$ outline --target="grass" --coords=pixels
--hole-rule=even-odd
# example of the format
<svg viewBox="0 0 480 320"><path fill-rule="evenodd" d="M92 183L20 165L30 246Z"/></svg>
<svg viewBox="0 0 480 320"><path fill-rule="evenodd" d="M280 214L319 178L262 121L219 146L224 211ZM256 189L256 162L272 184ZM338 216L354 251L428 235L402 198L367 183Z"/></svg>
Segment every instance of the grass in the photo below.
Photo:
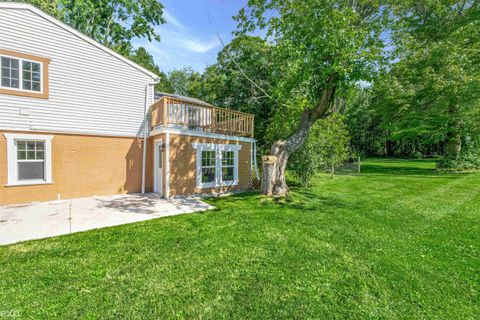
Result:
<svg viewBox="0 0 480 320"><path fill-rule="evenodd" d="M433 162L372 159L363 163L361 175L320 176L309 189L294 188L288 198L279 200L267 199L253 193L210 200L218 209L207 213L185 215L13 245L0 248L0 319L3 311L14 310L20 318L52 319L65 318L111 319L218 318L280 319L285 318L356 319L475 319L480 313L480 219L480 174L437 174Z"/></svg>

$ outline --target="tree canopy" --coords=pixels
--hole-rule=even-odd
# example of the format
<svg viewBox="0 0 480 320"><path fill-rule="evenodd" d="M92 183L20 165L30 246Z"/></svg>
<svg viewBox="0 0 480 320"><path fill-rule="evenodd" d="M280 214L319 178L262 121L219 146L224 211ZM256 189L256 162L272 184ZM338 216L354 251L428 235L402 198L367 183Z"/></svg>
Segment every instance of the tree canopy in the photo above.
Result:
<svg viewBox="0 0 480 320"><path fill-rule="evenodd" d="M381 1L361 0L326 0L322 1L314 0L297 1L281 0L250 0L247 7L241 10L237 17L239 35L258 30L265 31L265 40L272 44L272 52L269 58L274 66L272 72L276 80L269 95L270 99L274 101L270 131L274 141L270 152L278 159L273 170L264 170L275 173L263 179L266 183L263 187L263 192L284 195L288 190L284 175L289 156L303 145L314 122L331 114L336 91L362 81L371 81L385 60L384 50L385 46L382 34L388 27L389 15Z"/></svg>
<svg viewBox="0 0 480 320"><path fill-rule="evenodd" d="M123 54L128 54L132 38L145 38L149 40L160 40L160 36L154 27L166 22L163 16L163 5L157 0L43 0L27 0L27 2L34 4L46 12L106 46L111 48Z"/></svg>

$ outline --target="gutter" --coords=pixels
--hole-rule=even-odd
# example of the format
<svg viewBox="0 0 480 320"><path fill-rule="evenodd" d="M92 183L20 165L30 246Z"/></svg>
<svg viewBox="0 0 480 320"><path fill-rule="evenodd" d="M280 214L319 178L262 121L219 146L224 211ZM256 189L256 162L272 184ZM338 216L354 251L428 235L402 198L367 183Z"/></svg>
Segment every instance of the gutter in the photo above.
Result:
<svg viewBox="0 0 480 320"><path fill-rule="evenodd" d="M147 141L149 128L148 119L148 112L149 108L147 107L148 103L148 98L149 90L150 86L154 86L154 85L159 83L160 79L158 78L154 80L153 81L146 84L145 98L144 111L144 119L143 146L142 165L141 194L145 194L146 169L146 157ZM153 91L153 99L155 94Z"/></svg>

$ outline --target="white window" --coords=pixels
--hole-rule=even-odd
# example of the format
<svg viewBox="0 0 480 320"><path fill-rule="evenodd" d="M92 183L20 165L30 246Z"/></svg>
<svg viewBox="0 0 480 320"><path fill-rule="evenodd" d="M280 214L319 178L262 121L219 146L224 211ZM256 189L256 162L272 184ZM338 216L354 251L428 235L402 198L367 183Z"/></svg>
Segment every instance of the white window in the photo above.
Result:
<svg viewBox="0 0 480 320"><path fill-rule="evenodd" d="M19 61L20 60L1 56L1 86L9 88L20 88L19 83L20 85L19 65Z"/></svg>
<svg viewBox="0 0 480 320"><path fill-rule="evenodd" d="M40 184L52 183L51 156L51 142L53 136L21 134L4 134L7 140L7 159L8 181L8 186Z"/></svg>
<svg viewBox="0 0 480 320"><path fill-rule="evenodd" d="M214 150L203 150L205 151L201 151L201 183L204 184L208 184L215 183L216 179L216 151Z"/></svg>
<svg viewBox="0 0 480 320"><path fill-rule="evenodd" d="M225 186L232 186L237 185L239 181L238 176L238 172L239 152L243 146L239 145L207 144L193 143L193 146L196 151L196 182L198 188L209 188Z"/></svg>
<svg viewBox="0 0 480 320"><path fill-rule="evenodd" d="M223 151L222 154L222 180L226 182L226 181L230 182L235 180L234 174L235 168L235 152L233 151Z"/></svg>
<svg viewBox="0 0 480 320"><path fill-rule="evenodd" d="M19 58L1 55L0 58L0 79L1 77L0 87L5 88L24 91L42 92L42 63Z"/></svg>
<svg viewBox="0 0 480 320"><path fill-rule="evenodd" d="M22 87L24 90L28 90L40 92L41 90L41 64L39 63L24 60L22 63L22 70L23 70L22 74L23 76Z"/></svg>

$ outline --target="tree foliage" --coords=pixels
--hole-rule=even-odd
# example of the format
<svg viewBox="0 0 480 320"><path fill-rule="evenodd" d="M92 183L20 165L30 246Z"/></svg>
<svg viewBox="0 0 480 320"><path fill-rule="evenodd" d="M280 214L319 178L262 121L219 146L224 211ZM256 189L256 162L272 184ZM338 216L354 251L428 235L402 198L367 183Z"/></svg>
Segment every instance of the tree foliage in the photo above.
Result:
<svg viewBox="0 0 480 320"><path fill-rule="evenodd" d="M254 114L255 118L255 137L257 137L260 150L263 152L267 144L273 142L267 135L267 129L271 124L272 102L266 95L264 91L271 91L275 79L272 75L272 63L270 57L271 46L262 38L242 35L232 40L218 55L217 62L206 69L203 75L203 83L202 98L216 105L231 109Z"/></svg>
<svg viewBox="0 0 480 320"><path fill-rule="evenodd" d="M160 41L160 36L155 29L156 26L165 23L163 15L163 5L157 0L26 0L30 3L39 7L39 8L106 46L126 55L130 54L131 42L132 38L145 38L150 41L155 40Z"/></svg>
<svg viewBox="0 0 480 320"><path fill-rule="evenodd" d="M396 21L393 35L397 48L397 61L391 68L376 84L377 94L382 98L377 100L377 106L384 116L384 127L390 131L392 139L420 140L429 143L443 142L445 146L445 154L455 157L460 155L462 140L472 131L477 131L480 112L480 27L479 20L480 14L478 1L429 0L415 3L403 2L394 6Z"/></svg>
<svg viewBox="0 0 480 320"><path fill-rule="evenodd" d="M442 163L460 164L463 150L470 163L473 155L472 149L479 136L478 123L480 112L480 79L479 2L467 0L458 1L450 0L437 0L415 1L406 0L392 2L388 7L392 21L387 37L391 39L391 54L389 65L371 84L368 91L368 100L358 103L353 101L347 109L347 121L353 138L352 143L360 147L366 154L378 154L380 145L384 145L383 155L396 156L410 156L443 154L450 159Z"/></svg>
<svg viewBox="0 0 480 320"><path fill-rule="evenodd" d="M191 67L185 67L180 69L176 69L168 73L168 80L172 90L168 93L172 93L185 96L196 97L200 97L203 85L202 80L202 75L198 72L194 71Z"/></svg>
<svg viewBox="0 0 480 320"><path fill-rule="evenodd" d="M152 55L143 47L140 47L135 50L129 50L130 52L128 56L129 59L157 75L160 77L160 81L155 87L155 91L162 92L172 92L173 90L172 86L169 80L167 75L163 72L160 69L156 64Z"/></svg>
<svg viewBox="0 0 480 320"><path fill-rule="evenodd" d="M273 66L272 74L276 80L268 96L274 101L271 118L271 124L267 130L273 141L270 153L278 159L275 170L263 170L271 175L264 177L263 192L268 194L285 195L288 189L285 179L285 171L290 155L300 148L306 139L311 128L317 120L328 116L332 110L336 92L339 88L346 88L360 81L371 81L385 59L382 34L388 26L389 14L384 8L385 2L368 0L308 0L300 1L278 0L250 0L247 7L241 10L236 18L239 23L238 35L263 29L267 39L272 45L270 58Z"/></svg>
<svg viewBox="0 0 480 320"><path fill-rule="evenodd" d="M308 186L310 182L315 175L322 171L331 171L344 163L348 158L350 154L349 149L349 142L350 138L343 117L336 113L327 118L317 121L310 132L309 136L303 145L297 152L293 154L289 162L288 167L304 186Z"/></svg>
<svg viewBox="0 0 480 320"><path fill-rule="evenodd" d="M170 91L169 82L162 79L168 79L155 63L152 55L143 46L134 50L131 42L132 38L145 38L150 41L155 40L160 41L160 36L154 27L166 22L163 16L163 5L157 0L142 0L138 1L132 0L27 0L26 2L31 3L52 16L62 21L86 35L123 55L148 70L160 76L162 80L155 88L160 91Z"/></svg>

